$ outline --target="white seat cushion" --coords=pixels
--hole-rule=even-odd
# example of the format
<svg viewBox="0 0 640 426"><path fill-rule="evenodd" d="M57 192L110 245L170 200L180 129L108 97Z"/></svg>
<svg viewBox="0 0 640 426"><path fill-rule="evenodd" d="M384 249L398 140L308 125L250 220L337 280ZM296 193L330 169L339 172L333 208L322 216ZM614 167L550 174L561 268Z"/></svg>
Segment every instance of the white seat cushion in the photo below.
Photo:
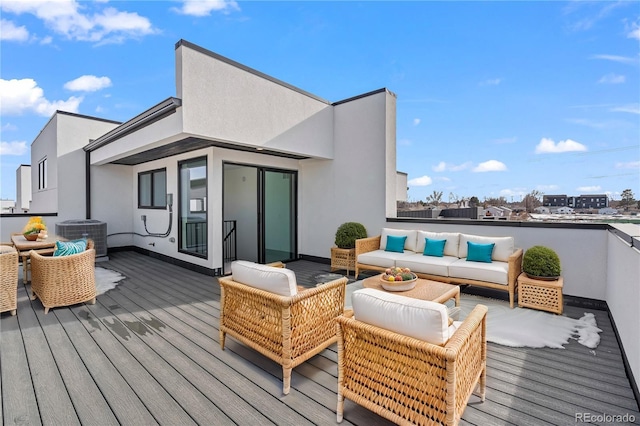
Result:
<svg viewBox="0 0 640 426"><path fill-rule="evenodd" d="M357 259L357 262L361 264L370 265L386 268L390 268L396 266L396 260L400 261L410 255L416 254L411 251L406 251L402 253L393 252L389 252L382 250L375 250L367 253L360 254Z"/></svg>
<svg viewBox="0 0 640 426"><path fill-rule="evenodd" d="M232 278L233 281L264 290L276 294L284 296L294 296L297 292L297 285L294 271L283 268L279 268L247 261L240 260L232 262L231 266Z"/></svg>
<svg viewBox="0 0 640 426"><path fill-rule="evenodd" d="M497 261L508 262L509 256L513 254L515 250L515 243L513 237L487 237L464 234L460 234L460 239L458 257L462 259L467 257L467 241L470 241L474 243L485 244L495 243L495 244L492 254L492 261Z"/></svg>
<svg viewBox="0 0 640 426"><path fill-rule="evenodd" d="M446 240L444 248L444 255L449 256L458 257L459 247L460 233L442 232L438 232L418 231L417 238L416 252L421 254L424 252L425 244L425 238L437 240Z"/></svg>
<svg viewBox="0 0 640 426"><path fill-rule="evenodd" d="M447 309L445 305L434 302L411 298L373 289L365 288L354 292L352 296L352 303L355 319L396 333L432 343L438 345L444 345L449 339L455 328L449 329Z"/></svg>
<svg viewBox="0 0 640 426"><path fill-rule="evenodd" d="M408 267L413 272L442 276L447 277L449 273L448 267L453 263L459 259L457 257L449 256L438 257L432 256L426 256L422 254L415 253L401 259L401 264L395 265L401 267Z"/></svg>
<svg viewBox="0 0 640 426"><path fill-rule="evenodd" d="M388 235L397 236L405 236L407 237L405 241L404 250L416 251L417 230L403 230L399 229L383 228L381 233L380 248L381 250L385 250Z"/></svg>
<svg viewBox="0 0 640 426"><path fill-rule="evenodd" d="M459 259L450 265L449 266L449 276L458 278L469 279L507 285L508 283L508 262L493 261L489 263L469 261L465 259Z"/></svg>

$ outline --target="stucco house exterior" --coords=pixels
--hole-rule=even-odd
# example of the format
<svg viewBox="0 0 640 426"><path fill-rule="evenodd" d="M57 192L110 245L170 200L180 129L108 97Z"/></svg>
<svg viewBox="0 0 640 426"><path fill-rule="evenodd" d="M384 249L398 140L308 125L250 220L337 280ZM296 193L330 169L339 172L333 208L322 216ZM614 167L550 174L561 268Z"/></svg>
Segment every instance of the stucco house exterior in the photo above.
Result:
<svg viewBox="0 0 640 426"><path fill-rule="evenodd" d="M359 221L369 229L381 229L387 217L396 217L396 96L384 88L333 103L181 39L175 46L175 94L124 123L57 111L32 144L32 212L57 212L56 222L74 219L94 219L108 224L108 248L135 247L212 274L224 274L225 259L239 258L261 262L294 260L303 256L327 258L338 226L345 221ZM224 249L234 236L233 257Z"/></svg>

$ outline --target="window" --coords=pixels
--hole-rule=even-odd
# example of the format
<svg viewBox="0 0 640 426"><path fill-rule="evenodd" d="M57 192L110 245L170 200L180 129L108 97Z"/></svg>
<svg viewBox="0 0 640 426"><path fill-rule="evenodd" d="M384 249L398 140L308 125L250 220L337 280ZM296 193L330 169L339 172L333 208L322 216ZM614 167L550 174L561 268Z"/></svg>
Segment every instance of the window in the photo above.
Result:
<svg viewBox="0 0 640 426"><path fill-rule="evenodd" d="M166 209L166 194L167 190L166 183L166 169L151 170L153 171L142 172L138 174L138 208L157 208Z"/></svg>
<svg viewBox="0 0 640 426"><path fill-rule="evenodd" d="M208 231L207 204L207 162L206 157L178 162L179 178L178 201L179 242L178 251L207 259L208 240L207 235Z"/></svg>
<svg viewBox="0 0 640 426"><path fill-rule="evenodd" d="M45 158L39 162L38 167L38 188L39 190L46 189L47 187L47 158Z"/></svg>

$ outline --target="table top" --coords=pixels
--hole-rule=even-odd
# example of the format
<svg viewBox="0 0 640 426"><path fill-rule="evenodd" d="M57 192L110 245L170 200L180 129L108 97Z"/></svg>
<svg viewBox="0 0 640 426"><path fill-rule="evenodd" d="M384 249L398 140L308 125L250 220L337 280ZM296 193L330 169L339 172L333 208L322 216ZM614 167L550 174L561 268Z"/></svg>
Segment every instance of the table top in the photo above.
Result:
<svg viewBox="0 0 640 426"><path fill-rule="evenodd" d="M459 298L460 286L419 278L416 280L416 285L413 289L405 291L388 291L383 288L380 279L381 275L377 275L363 280L363 287L368 288L372 288L397 294L402 296L425 300L433 301L439 303L443 303L452 298Z"/></svg>
<svg viewBox="0 0 640 426"><path fill-rule="evenodd" d="M54 235L50 235L45 239L39 239L35 241L29 241L22 235L12 235L11 239L14 245L18 251L24 251L51 248L55 248L55 242L61 238Z"/></svg>

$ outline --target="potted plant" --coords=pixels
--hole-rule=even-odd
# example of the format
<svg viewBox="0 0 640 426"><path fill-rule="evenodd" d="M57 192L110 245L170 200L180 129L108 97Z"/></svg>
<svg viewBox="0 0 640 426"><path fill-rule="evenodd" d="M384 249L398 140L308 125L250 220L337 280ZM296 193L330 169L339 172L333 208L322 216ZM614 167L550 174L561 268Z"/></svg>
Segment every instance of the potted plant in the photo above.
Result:
<svg viewBox="0 0 640 426"><path fill-rule="evenodd" d="M560 277L561 269L560 259L554 250L544 246L533 246L526 251L523 257L522 264L523 271L529 278L549 281L556 280Z"/></svg>
<svg viewBox="0 0 640 426"><path fill-rule="evenodd" d="M46 225L43 220L41 216L36 216L30 218L30 219L23 229L23 234L26 239L30 241L35 241L39 236L43 236L46 232Z"/></svg>
<svg viewBox="0 0 640 426"><path fill-rule="evenodd" d="M355 270L355 240L368 237L365 227L361 224L356 222L346 222L339 226L336 232L334 241L336 246L331 248L331 270L342 269L346 269L348 275L350 269Z"/></svg>

